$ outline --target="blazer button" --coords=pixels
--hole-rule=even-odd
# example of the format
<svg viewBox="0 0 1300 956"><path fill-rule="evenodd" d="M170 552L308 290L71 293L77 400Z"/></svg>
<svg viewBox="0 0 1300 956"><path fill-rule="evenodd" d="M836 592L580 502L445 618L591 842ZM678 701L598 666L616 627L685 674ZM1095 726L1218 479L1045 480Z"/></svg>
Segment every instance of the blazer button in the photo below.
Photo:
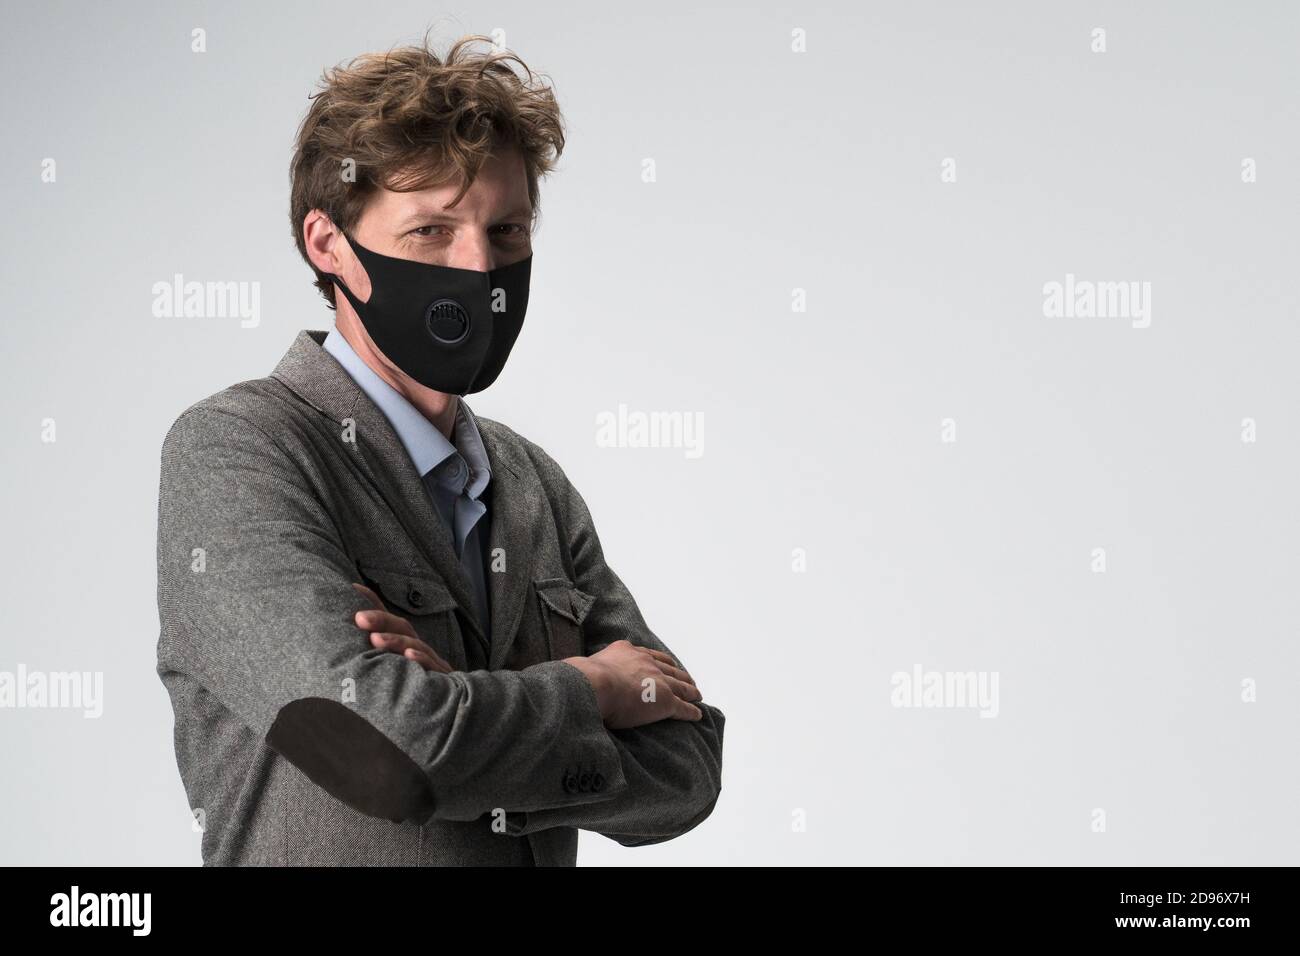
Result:
<svg viewBox="0 0 1300 956"><path fill-rule="evenodd" d="M416 608L421 608L424 604L424 594L415 585L411 585L408 591L408 600L411 605Z"/></svg>
<svg viewBox="0 0 1300 956"><path fill-rule="evenodd" d="M563 787L566 792L571 794L579 792L577 775L570 769L565 771L563 779Z"/></svg>

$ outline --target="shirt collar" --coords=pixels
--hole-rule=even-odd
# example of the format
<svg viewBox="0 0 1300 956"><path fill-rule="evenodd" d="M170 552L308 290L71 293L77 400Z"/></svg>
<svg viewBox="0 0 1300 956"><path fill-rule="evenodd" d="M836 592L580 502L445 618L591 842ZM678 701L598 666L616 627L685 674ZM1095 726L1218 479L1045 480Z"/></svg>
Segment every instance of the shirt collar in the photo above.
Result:
<svg viewBox="0 0 1300 956"><path fill-rule="evenodd" d="M467 411L463 399L458 399L453 432L454 444L399 392L386 382L359 357L336 327L328 332L322 345L343 367L354 381L387 418L422 478L450 456L460 453L468 465L470 473L465 491L472 498L477 498L489 482L490 472L488 457L477 428Z"/></svg>

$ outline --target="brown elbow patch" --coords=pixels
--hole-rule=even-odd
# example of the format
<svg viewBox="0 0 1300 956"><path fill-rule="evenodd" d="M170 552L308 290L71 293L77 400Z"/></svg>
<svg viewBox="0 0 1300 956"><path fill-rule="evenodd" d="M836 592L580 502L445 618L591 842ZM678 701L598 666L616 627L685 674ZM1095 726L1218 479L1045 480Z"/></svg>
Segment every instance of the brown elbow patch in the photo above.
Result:
<svg viewBox="0 0 1300 956"><path fill-rule="evenodd" d="M426 820L434 810L434 800L425 775L417 763L363 717L341 703L326 698L310 697L291 701L280 710L266 737L268 745L330 794L364 814L397 822Z"/></svg>

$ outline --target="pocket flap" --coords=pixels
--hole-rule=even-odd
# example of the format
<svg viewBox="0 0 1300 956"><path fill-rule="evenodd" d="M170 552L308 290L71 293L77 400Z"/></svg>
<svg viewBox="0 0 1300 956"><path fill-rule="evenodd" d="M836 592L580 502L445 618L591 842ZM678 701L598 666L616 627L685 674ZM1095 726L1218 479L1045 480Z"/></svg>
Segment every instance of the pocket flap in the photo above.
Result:
<svg viewBox="0 0 1300 956"><path fill-rule="evenodd" d="M548 578L534 580L534 587L543 602L555 612L579 625L583 622L595 600L593 596L575 586L567 578Z"/></svg>
<svg viewBox="0 0 1300 956"><path fill-rule="evenodd" d="M377 592L385 602L408 614L419 616L443 612L457 607L457 602L440 578L418 572L361 565L359 569L364 584Z"/></svg>

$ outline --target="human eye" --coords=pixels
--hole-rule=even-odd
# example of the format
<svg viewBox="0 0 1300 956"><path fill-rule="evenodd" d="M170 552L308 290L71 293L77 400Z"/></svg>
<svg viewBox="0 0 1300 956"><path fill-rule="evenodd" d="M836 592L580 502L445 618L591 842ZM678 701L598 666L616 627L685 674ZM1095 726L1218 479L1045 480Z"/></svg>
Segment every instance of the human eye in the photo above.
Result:
<svg viewBox="0 0 1300 956"><path fill-rule="evenodd" d="M494 227L497 231L497 235L508 240L517 240L528 236L528 228L525 224L519 223L504 223Z"/></svg>
<svg viewBox="0 0 1300 956"><path fill-rule="evenodd" d="M410 231L410 235L419 238L431 238L436 234L432 231L444 228L445 227L435 224L416 227Z"/></svg>

